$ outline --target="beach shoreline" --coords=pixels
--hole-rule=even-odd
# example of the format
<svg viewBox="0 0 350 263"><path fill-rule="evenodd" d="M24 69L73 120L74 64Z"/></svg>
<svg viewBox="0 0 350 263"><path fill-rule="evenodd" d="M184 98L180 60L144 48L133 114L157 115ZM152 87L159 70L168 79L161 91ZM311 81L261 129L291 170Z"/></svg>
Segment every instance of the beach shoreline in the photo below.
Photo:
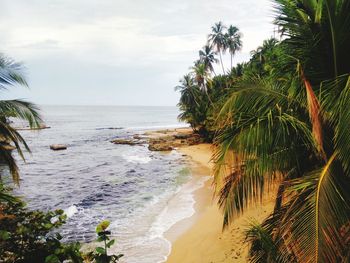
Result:
<svg viewBox="0 0 350 263"><path fill-rule="evenodd" d="M223 216L214 197L213 179L211 176L213 163L211 162L212 148L211 144L202 143L193 145L182 145L174 149L190 160L190 168L194 181L199 177L208 176L203 186L193 192L195 202L194 207L195 212L192 216L181 220L176 223L165 233L165 237L171 244L171 250L165 262L172 263L183 262L181 263L212 262L236 262L240 263L247 262L248 254L249 250L248 245L245 241L245 231L249 226L250 221L261 222L270 214L273 209L274 201L274 195L272 194L264 199L261 205L257 207L250 207L246 210L245 214L239 217L224 232L222 229ZM180 128L182 129L167 130L164 134L188 133L188 129ZM157 131L151 133L154 138L165 132L163 131Z"/></svg>

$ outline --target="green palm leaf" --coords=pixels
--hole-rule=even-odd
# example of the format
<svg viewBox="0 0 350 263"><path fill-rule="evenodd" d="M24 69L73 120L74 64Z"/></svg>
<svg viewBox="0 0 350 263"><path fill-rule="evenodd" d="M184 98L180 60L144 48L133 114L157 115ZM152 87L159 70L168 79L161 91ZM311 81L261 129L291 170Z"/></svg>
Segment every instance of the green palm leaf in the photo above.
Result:
<svg viewBox="0 0 350 263"><path fill-rule="evenodd" d="M32 103L22 100L0 100L0 161L4 164L8 166L14 182L17 184L19 183L19 176L18 167L14 158L11 152L13 150L11 145L12 143L23 160L25 158L21 147L23 146L27 151L30 151L28 146L22 136L13 128L8 123L8 119L11 117L21 119L27 121L31 127L38 127L42 121L38 112L38 107ZM28 86L22 71L23 68L21 64L17 63L10 59L0 55L0 89L7 89L8 87L17 85L24 86Z"/></svg>

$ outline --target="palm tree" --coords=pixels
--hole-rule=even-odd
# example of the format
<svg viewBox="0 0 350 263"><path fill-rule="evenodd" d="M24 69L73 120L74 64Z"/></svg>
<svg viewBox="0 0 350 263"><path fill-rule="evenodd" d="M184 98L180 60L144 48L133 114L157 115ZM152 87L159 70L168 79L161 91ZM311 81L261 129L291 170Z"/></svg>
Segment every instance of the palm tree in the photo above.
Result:
<svg viewBox="0 0 350 263"><path fill-rule="evenodd" d="M38 127L41 120L39 115L37 106L29 102L22 100L0 100L0 161L8 166L15 183L19 183L18 167L14 158L11 152L12 148L16 149L20 156L24 159L24 157L21 145L27 150L30 151L28 146L22 136L13 128L9 125L8 118L11 117L18 118L27 121L31 127ZM28 86L22 71L23 67L19 64L1 54L0 55L0 89L5 90L16 85L28 87ZM15 145L13 147L9 144Z"/></svg>
<svg viewBox="0 0 350 263"><path fill-rule="evenodd" d="M214 156L215 164L215 180L219 193L219 203L224 212L224 226L226 226L240 214L244 212L248 204L259 202L272 185L279 184L274 211L262 224L256 224L248 231L248 238L252 243L250 254L252 262L349 262L350 258L350 126L350 57L348 50L350 43L350 1L326 0L322 1L304 0L274 0L276 4L276 23L284 33L284 39L280 45L285 55L276 58L279 60L272 76L261 76L245 78L237 85L220 112L221 122L226 123L216 138L217 151Z"/></svg>
<svg viewBox="0 0 350 263"><path fill-rule="evenodd" d="M251 56L252 56L250 65L254 72L253 73L257 74L260 76L264 75L269 74L271 69L271 65L270 64L275 62L277 58L278 54L273 54L276 53L277 49L278 40L274 38L273 38L268 39L263 41L263 45L258 47L254 50L250 52Z"/></svg>
<svg viewBox="0 0 350 263"><path fill-rule="evenodd" d="M225 74L225 71L222 59L222 54L220 53L224 53L226 51L227 47L226 39L224 34L223 31L226 27L224 26L222 22L217 22L212 28L212 32L213 33L209 34L208 39L209 46L215 48L215 50L219 53L221 65L222 66L223 74Z"/></svg>
<svg viewBox="0 0 350 263"><path fill-rule="evenodd" d="M208 82L210 82L210 76L207 67L205 63L200 61L196 61L191 69L194 76L194 80L195 80L199 87L202 91L206 92L208 87L207 86Z"/></svg>
<svg viewBox="0 0 350 263"><path fill-rule="evenodd" d="M247 63L237 63L237 64L234 68L233 66L230 72L230 75L236 78L241 77L243 76L245 68L247 67Z"/></svg>
<svg viewBox="0 0 350 263"><path fill-rule="evenodd" d="M182 113L178 116L179 120L189 123L194 130L201 124L204 113L200 111L201 107L201 97L202 93L198 86L193 78L192 74L186 74L180 81L180 85L176 86L175 90L180 92L180 99L178 105L177 105Z"/></svg>
<svg viewBox="0 0 350 263"><path fill-rule="evenodd" d="M180 103L185 105L198 104L197 100L198 90L195 85L194 80L191 74L187 74L183 76L183 77L180 81L180 85L179 85L175 87L175 91L179 91L181 96L180 97Z"/></svg>
<svg viewBox="0 0 350 263"><path fill-rule="evenodd" d="M228 49L230 53L231 57L231 69L233 66L233 57L237 51L241 50L242 46L241 36L242 36L238 28L232 25L230 25L227 30L227 32L225 35L226 40Z"/></svg>
<svg viewBox="0 0 350 263"><path fill-rule="evenodd" d="M199 51L200 62L203 63L207 71L209 70L210 71L214 73L214 75L216 75L214 69L213 64L218 62L218 61L215 57L216 54L209 45L205 45L202 50Z"/></svg>

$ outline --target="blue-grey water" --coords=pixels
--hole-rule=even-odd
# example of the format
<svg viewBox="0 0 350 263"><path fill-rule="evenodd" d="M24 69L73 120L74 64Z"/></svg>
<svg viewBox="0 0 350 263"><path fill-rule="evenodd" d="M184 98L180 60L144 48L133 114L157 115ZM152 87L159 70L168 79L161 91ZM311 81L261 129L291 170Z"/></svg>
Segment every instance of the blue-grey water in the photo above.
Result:
<svg viewBox="0 0 350 263"><path fill-rule="evenodd" d="M19 159L21 181L16 193L26 200L29 208L47 210L64 209L69 217L67 223L61 230L66 240L88 242L95 238L95 225L106 218L112 222L111 229L119 244L114 249L125 254L123 262L162 262L170 251L169 242L165 240L163 234L172 224L193 214L193 199L191 195L197 185L187 185L190 177L184 157L175 151L170 153L150 152L146 145L133 146L113 144L109 141L115 138L129 136L149 130L186 126L177 121L178 111L176 107L133 107L111 106L44 106L41 113L46 124L52 128L38 131L20 131L32 150L32 154L27 154L25 163ZM53 151L48 148L52 144L67 144L69 149L62 151Z"/></svg>

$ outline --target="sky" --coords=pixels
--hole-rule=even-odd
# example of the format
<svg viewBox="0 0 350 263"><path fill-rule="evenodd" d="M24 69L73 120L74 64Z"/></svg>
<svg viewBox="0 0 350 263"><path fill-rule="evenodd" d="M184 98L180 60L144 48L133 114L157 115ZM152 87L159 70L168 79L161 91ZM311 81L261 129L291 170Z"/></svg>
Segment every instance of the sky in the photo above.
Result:
<svg viewBox="0 0 350 263"><path fill-rule="evenodd" d="M205 45L213 24L221 20L226 25L236 25L243 34L243 50L234 57L234 63L250 60L250 51L261 44L263 40L273 35L273 13L271 0L105 0L0 0L1 11L0 20L0 52L18 61L23 62L30 89L15 87L5 94L1 94L2 98L17 98L26 99L41 105L143 105L176 106L180 95L173 91L180 78L188 72L193 63L198 57L198 50ZM230 63L228 54L224 61L225 67L229 67ZM218 64L217 71L221 71Z"/></svg>

